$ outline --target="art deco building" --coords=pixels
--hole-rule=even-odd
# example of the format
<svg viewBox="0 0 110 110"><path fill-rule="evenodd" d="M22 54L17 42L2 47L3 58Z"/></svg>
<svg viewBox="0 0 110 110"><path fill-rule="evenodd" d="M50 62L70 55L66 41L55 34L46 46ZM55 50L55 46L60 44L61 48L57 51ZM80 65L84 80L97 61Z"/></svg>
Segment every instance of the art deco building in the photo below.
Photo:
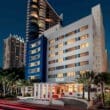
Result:
<svg viewBox="0 0 110 110"><path fill-rule="evenodd" d="M92 71L96 73L106 72L107 70L107 53L105 49L105 38L103 22L103 18L100 5L97 5L92 8L91 13L91 14L79 20L64 27L59 24L55 25L55 26L50 28L43 33L44 34L39 37L42 38L42 37L47 39L46 40L47 43L48 44L43 47L44 46L39 46L39 49L35 47L32 51L31 49L30 52L36 51L40 53L41 52L42 54L39 54L39 56L40 62L36 62L35 64L31 64L31 69L36 68L36 76L40 71L42 74L42 69L37 69L39 64L46 64L45 66L47 71L44 73L47 75L41 74L45 76L46 76L46 82L48 83L38 83L34 84L35 97L40 98L44 98L44 95L48 96L48 94L58 94L61 96L62 92L65 95L71 95L75 93L80 94L82 94L83 88L83 84L79 84L77 81L78 78L86 72L90 72ZM31 73L30 72L30 76L35 76ZM34 45L34 43L31 43L30 46ZM47 51L43 53L43 49ZM37 97L36 95L36 91L38 92ZM42 45L41 41L39 45ZM43 58L47 58L44 61ZM39 40L36 42L39 43ZM34 54L32 57L34 58ZM52 90L52 92L49 91Z"/></svg>
<svg viewBox="0 0 110 110"><path fill-rule="evenodd" d="M10 34L8 38L4 39L4 53L3 58L4 56L3 63L3 67L4 69L17 68L25 66L24 65L24 40L20 37L17 35L12 35Z"/></svg>

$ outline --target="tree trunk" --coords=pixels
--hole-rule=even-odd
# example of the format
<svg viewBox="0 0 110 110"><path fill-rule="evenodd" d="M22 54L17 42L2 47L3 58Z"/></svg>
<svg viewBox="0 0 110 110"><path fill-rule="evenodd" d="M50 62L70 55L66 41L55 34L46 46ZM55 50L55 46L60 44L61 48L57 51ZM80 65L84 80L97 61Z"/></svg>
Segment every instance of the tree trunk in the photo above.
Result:
<svg viewBox="0 0 110 110"><path fill-rule="evenodd" d="M103 106L105 101L104 100L104 90L103 92L104 86L102 81L101 83L101 92L102 98L102 102Z"/></svg>
<svg viewBox="0 0 110 110"><path fill-rule="evenodd" d="M92 86L88 85L88 101L90 101L90 91L91 87Z"/></svg>
<svg viewBox="0 0 110 110"><path fill-rule="evenodd" d="M5 82L3 82L3 96L7 95L6 94L5 92L6 92L5 86Z"/></svg>
<svg viewBox="0 0 110 110"><path fill-rule="evenodd" d="M83 84L83 90L82 99L86 98L85 97L85 86Z"/></svg>

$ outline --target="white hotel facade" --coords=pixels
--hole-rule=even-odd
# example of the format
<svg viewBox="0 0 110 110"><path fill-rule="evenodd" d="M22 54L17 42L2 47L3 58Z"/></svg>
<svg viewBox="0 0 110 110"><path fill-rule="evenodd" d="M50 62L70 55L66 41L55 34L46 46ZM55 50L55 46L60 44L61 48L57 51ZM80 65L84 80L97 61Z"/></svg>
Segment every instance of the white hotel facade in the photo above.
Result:
<svg viewBox="0 0 110 110"><path fill-rule="evenodd" d="M64 27L63 27L59 24L45 31L43 34L47 39L47 76L46 74L47 82L45 83L38 83L34 84L34 96L37 97L36 94L37 91L38 98L43 98L46 94L47 98L50 91L51 90L52 90L52 94L66 94L70 95L75 92L79 93L83 93L82 92L83 85L77 83L77 78L79 78L80 74L84 74L87 71L93 71L96 73L106 72L107 70L107 55L105 49L105 37L104 32L103 19L100 5L98 5L94 7L93 6L91 14L71 24ZM50 88L52 87L53 89Z"/></svg>

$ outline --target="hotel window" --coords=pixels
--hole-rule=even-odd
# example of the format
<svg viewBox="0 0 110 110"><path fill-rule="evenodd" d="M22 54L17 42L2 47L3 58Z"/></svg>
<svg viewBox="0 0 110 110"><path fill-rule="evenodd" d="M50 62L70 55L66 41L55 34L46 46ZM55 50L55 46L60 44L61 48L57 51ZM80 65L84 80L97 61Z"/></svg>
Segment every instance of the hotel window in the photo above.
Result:
<svg viewBox="0 0 110 110"><path fill-rule="evenodd" d="M63 50L59 50L61 51L58 51L58 55L62 55L63 54Z"/></svg>
<svg viewBox="0 0 110 110"><path fill-rule="evenodd" d="M58 73L57 76L57 78L63 78L63 73Z"/></svg>
<svg viewBox="0 0 110 110"><path fill-rule="evenodd" d="M66 68L71 68L76 66L73 64L69 64L64 67Z"/></svg>
<svg viewBox="0 0 110 110"><path fill-rule="evenodd" d="M66 34L65 33L65 37L67 37L71 35L74 35L75 34L73 30L72 32L70 32Z"/></svg>
<svg viewBox="0 0 110 110"><path fill-rule="evenodd" d="M38 62L33 62L28 65L31 67L40 65L40 61L36 61Z"/></svg>
<svg viewBox="0 0 110 110"><path fill-rule="evenodd" d="M56 62L56 60L53 60L48 62L50 64L52 64Z"/></svg>
<svg viewBox="0 0 110 110"><path fill-rule="evenodd" d="M40 68L35 68L37 69L30 69L30 73L33 73L40 72Z"/></svg>
<svg viewBox="0 0 110 110"><path fill-rule="evenodd" d="M55 67L50 67L52 68L48 68L48 71L54 71L55 69Z"/></svg>
<svg viewBox="0 0 110 110"><path fill-rule="evenodd" d="M74 37L73 39L68 40L65 45L73 44L75 41Z"/></svg>
<svg viewBox="0 0 110 110"><path fill-rule="evenodd" d="M83 43L85 44L81 44L80 47L80 48L84 48L89 46L89 43Z"/></svg>
<svg viewBox="0 0 110 110"><path fill-rule="evenodd" d="M30 14L30 16L37 18L38 18L38 14L34 11L33 10Z"/></svg>
<svg viewBox="0 0 110 110"><path fill-rule="evenodd" d="M32 50L31 49L31 54L34 54L40 51L40 46L39 48Z"/></svg>
<svg viewBox="0 0 110 110"><path fill-rule="evenodd" d="M80 66L86 65L89 64L89 61L82 61L84 62L80 62Z"/></svg>
<svg viewBox="0 0 110 110"><path fill-rule="evenodd" d="M55 55L56 54L52 53L50 54L49 55L50 59L51 58L55 57Z"/></svg>
<svg viewBox="0 0 110 110"><path fill-rule="evenodd" d="M63 62L63 58L58 58L58 63L62 63Z"/></svg>
<svg viewBox="0 0 110 110"><path fill-rule="evenodd" d="M86 34L82 36L81 35L80 39L83 40L87 39L89 36L90 35Z"/></svg>
<svg viewBox="0 0 110 110"><path fill-rule="evenodd" d="M40 55L33 55L35 56L31 56L30 58L31 62L32 60L36 60L40 58Z"/></svg>
<svg viewBox="0 0 110 110"><path fill-rule="evenodd" d="M30 7L34 8L38 8L37 5L33 5Z"/></svg>
<svg viewBox="0 0 110 110"><path fill-rule="evenodd" d="M49 42L49 44L54 44L55 42L54 38L53 40L52 38Z"/></svg>
<svg viewBox="0 0 110 110"><path fill-rule="evenodd" d="M89 55L89 52L82 52L84 53L80 53L80 57L87 56Z"/></svg>
<svg viewBox="0 0 110 110"><path fill-rule="evenodd" d="M80 29L80 33L81 32L88 29L88 25L84 26L83 25Z"/></svg>
<svg viewBox="0 0 110 110"><path fill-rule="evenodd" d="M72 77L75 76L75 72L68 72L67 75L68 77Z"/></svg>
<svg viewBox="0 0 110 110"><path fill-rule="evenodd" d="M58 37L55 39L56 41L64 39L64 38L63 34L62 36Z"/></svg>
<svg viewBox="0 0 110 110"><path fill-rule="evenodd" d="M75 47L71 47L73 48L66 49L65 52L68 52L76 50L75 49Z"/></svg>
<svg viewBox="0 0 110 110"><path fill-rule="evenodd" d="M70 56L66 57L65 56L65 60L70 60L75 58L75 55Z"/></svg>
<svg viewBox="0 0 110 110"><path fill-rule="evenodd" d="M38 23L39 27L42 27L40 28L45 27L45 22L41 20L39 20Z"/></svg>
<svg viewBox="0 0 110 110"><path fill-rule="evenodd" d="M58 66L57 65L56 70L63 69L64 69L64 66Z"/></svg>
<svg viewBox="0 0 110 110"><path fill-rule="evenodd" d="M33 0L33 2L37 3L38 0Z"/></svg>
<svg viewBox="0 0 110 110"><path fill-rule="evenodd" d="M53 51L54 50L54 46L50 46L52 47L49 47L49 50Z"/></svg>
<svg viewBox="0 0 110 110"><path fill-rule="evenodd" d="M39 45L40 45L40 41L39 41L35 43L33 43L31 44L31 48L33 48Z"/></svg>
<svg viewBox="0 0 110 110"><path fill-rule="evenodd" d="M58 46L58 48L62 48L63 47L63 43L59 43Z"/></svg>

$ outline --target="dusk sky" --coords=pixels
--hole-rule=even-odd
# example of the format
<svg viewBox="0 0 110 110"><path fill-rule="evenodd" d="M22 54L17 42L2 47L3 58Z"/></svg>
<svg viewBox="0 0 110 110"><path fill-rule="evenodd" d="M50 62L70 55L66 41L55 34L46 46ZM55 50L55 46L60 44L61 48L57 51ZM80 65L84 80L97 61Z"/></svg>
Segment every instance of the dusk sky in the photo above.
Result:
<svg viewBox="0 0 110 110"><path fill-rule="evenodd" d="M48 0L56 11L59 14L63 13L64 17L64 19L63 24L66 25L76 21L90 14L91 14L91 7L95 5L100 3L102 8L103 15L104 21L105 33L105 37L106 47L109 53L110 53L110 44L109 46L110 38L110 0ZM11 33L14 34L18 34L20 36L25 38L25 34L26 20L26 12L27 0L1 0L0 3L0 68L2 65L3 57L3 39L9 37L7 36Z"/></svg>

